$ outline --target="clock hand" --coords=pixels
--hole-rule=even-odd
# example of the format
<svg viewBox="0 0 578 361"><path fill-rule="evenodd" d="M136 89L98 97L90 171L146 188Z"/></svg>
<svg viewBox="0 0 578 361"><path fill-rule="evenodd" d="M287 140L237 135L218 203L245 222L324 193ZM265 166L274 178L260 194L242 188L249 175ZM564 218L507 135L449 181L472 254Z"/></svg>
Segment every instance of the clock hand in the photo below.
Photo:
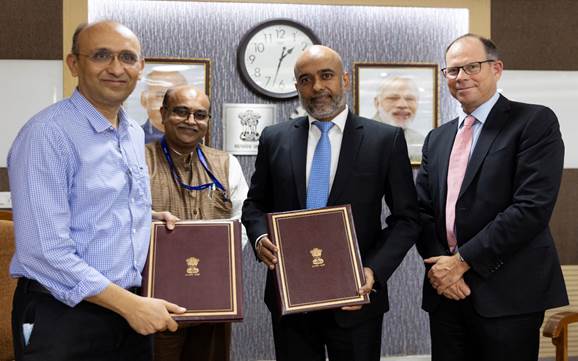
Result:
<svg viewBox="0 0 578 361"><path fill-rule="evenodd" d="M295 47L288 49L286 53L282 54L282 59L280 60L283 60L287 55L291 54Z"/></svg>
<svg viewBox="0 0 578 361"><path fill-rule="evenodd" d="M283 47L282 49L282 53L280 58L278 64L274 78L273 82L273 86L275 84L280 68L281 65L284 59L287 55L291 54L294 49L294 47L287 50L285 53L286 47Z"/></svg>
<svg viewBox="0 0 578 361"><path fill-rule="evenodd" d="M285 56L285 52L286 48L285 45L282 49L282 53L280 58L279 59L276 71L273 82L273 86L274 86L280 69L281 64Z"/></svg>

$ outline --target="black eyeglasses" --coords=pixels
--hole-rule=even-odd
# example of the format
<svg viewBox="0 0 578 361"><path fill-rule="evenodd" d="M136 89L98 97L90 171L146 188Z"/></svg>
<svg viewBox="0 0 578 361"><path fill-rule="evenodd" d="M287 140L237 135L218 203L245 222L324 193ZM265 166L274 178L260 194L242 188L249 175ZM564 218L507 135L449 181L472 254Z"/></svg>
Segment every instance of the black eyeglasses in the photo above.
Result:
<svg viewBox="0 0 578 361"><path fill-rule="evenodd" d="M113 52L108 49L99 49L89 54L79 53L75 55L81 55L87 57L91 61L97 64L110 64L114 58L117 58L119 62L125 65L132 66L136 64L140 59L139 55L131 51L125 50L118 52Z"/></svg>
<svg viewBox="0 0 578 361"><path fill-rule="evenodd" d="M461 68L466 74L471 75L477 74L481 71L481 67L483 63L488 63L497 61L494 59L489 59L484 61L476 62L469 63L465 65L457 67L449 67L441 69L441 71L446 78L451 79L456 79L459 74Z"/></svg>
<svg viewBox="0 0 578 361"><path fill-rule="evenodd" d="M174 116L181 120L187 120L193 115L194 120L199 121L204 121L210 118L212 116L208 112L200 110L194 111L186 107L175 107L169 110ZM166 106L162 108L168 109Z"/></svg>

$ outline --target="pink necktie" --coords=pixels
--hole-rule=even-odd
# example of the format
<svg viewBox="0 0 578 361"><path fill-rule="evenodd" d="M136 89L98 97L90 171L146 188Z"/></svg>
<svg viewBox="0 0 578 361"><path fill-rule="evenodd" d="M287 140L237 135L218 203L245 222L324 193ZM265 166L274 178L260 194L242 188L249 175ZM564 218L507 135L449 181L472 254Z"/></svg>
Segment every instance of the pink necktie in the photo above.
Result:
<svg viewBox="0 0 578 361"><path fill-rule="evenodd" d="M465 119L463 127L457 132L450 157L448 169L447 184L446 213L446 227L447 239L450 250L454 253L457 243L454 229L455 227L455 210L457 200L466 170L469 158L470 151L472 143L472 137L473 131L472 126L476 119L469 114Z"/></svg>

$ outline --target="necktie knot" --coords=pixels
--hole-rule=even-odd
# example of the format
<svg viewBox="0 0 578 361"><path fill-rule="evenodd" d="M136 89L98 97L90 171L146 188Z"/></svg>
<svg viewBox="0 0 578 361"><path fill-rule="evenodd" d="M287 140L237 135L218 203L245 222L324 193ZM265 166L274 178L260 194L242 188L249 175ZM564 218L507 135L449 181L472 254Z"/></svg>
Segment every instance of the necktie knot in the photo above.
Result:
<svg viewBox="0 0 578 361"><path fill-rule="evenodd" d="M465 118L464 125L464 126L469 128L472 127L476 120L476 118L471 115L469 115Z"/></svg>
<svg viewBox="0 0 578 361"><path fill-rule="evenodd" d="M322 133L323 134L327 134L331 128L336 124L330 121L316 121L312 123L319 128Z"/></svg>

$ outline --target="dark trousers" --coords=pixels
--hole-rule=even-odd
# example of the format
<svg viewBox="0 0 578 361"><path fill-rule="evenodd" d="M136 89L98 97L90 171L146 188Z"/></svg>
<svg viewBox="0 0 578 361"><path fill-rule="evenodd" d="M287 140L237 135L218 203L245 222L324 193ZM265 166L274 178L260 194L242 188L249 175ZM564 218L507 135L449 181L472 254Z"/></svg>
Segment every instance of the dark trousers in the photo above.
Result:
<svg viewBox="0 0 578 361"><path fill-rule="evenodd" d="M165 332L157 333L154 338L154 361L229 361L231 333L231 323L205 323L193 325L179 325L179 329L175 332Z"/></svg>
<svg viewBox="0 0 578 361"><path fill-rule="evenodd" d="M379 361L381 351L381 336L383 315L371 319L349 328L340 327L336 322L332 311L320 311L301 314L284 316L280 318L273 317L273 331L276 357L276 361L326 361L326 354L330 361Z"/></svg>
<svg viewBox="0 0 578 361"><path fill-rule="evenodd" d="M544 318L544 312L492 318L483 317L478 314L469 300L457 301L444 299L435 311L430 314L430 328L432 344L432 361L534 361L538 360L539 342L539 330Z"/></svg>
<svg viewBox="0 0 578 361"><path fill-rule="evenodd" d="M152 337L140 335L134 331L122 317L115 313L99 306L86 302L82 302L72 308L58 301L36 282L26 279L20 278L13 298L12 327L16 361L136 361L152 361ZM34 324L28 345L25 345L22 329L23 323L30 323Z"/></svg>

